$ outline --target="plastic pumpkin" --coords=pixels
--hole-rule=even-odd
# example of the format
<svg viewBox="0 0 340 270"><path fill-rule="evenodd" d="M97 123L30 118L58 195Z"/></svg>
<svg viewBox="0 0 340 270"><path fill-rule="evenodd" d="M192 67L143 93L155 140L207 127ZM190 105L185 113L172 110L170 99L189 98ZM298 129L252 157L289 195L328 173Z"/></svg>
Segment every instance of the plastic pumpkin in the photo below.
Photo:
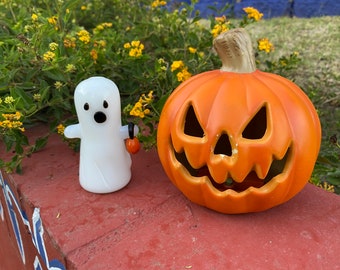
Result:
<svg viewBox="0 0 340 270"><path fill-rule="evenodd" d="M222 213L241 213L262 211L284 203L300 192L310 178L319 150L321 138L321 129L319 119L314 106L302 90L292 82L278 75L263 72L256 69L250 38L244 29L234 29L220 35L214 41L214 46L222 61L222 68L194 76L183 83L170 95L162 111L159 123L157 139L158 154L165 172L176 187L193 202Z"/></svg>
<svg viewBox="0 0 340 270"><path fill-rule="evenodd" d="M130 154L136 154L140 149L140 143L137 137L134 136L134 125L131 121L128 125L128 127L129 139L128 137L125 141L125 145L127 150Z"/></svg>

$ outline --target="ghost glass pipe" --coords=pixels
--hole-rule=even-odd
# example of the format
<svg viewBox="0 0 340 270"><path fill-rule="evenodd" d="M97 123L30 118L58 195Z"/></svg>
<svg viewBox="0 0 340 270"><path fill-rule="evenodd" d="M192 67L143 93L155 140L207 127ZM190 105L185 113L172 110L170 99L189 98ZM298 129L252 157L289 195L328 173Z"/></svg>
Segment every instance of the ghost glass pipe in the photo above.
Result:
<svg viewBox="0 0 340 270"><path fill-rule="evenodd" d="M74 100L79 123L66 127L64 133L67 138L81 138L80 153L79 176L80 185L86 190L95 193L107 193L116 191L124 187L129 183L131 176L131 158L125 147L124 140L129 137L128 126L121 126L121 111L120 96L118 88L115 83L108 79L103 77L91 77L79 83L75 89ZM138 129L135 125L133 133L138 134Z"/></svg>

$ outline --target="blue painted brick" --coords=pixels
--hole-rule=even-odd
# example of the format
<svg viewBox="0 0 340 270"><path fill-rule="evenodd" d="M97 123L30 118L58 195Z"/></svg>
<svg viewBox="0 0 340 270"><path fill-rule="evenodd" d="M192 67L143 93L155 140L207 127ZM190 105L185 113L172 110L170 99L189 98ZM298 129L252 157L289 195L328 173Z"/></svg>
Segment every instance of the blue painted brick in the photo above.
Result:
<svg viewBox="0 0 340 270"><path fill-rule="evenodd" d="M196 9L199 10L202 17L228 15L232 15L239 18L245 15L243 8L249 6L255 8L264 14L264 18L268 18L284 16L309 17L324 16L340 16L340 0L223 0L199 0L196 5ZM210 6L214 6L219 9L227 3L231 4L231 8L223 14L217 12L208 8ZM170 0L169 3L174 3L185 2L189 4L192 0Z"/></svg>
<svg viewBox="0 0 340 270"><path fill-rule="evenodd" d="M340 14L340 0L294 0L294 15L298 17L309 17L326 16L324 15L331 16L339 16Z"/></svg>
<svg viewBox="0 0 340 270"><path fill-rule="evenodd" d="M245 14L243 10L243 8L248 7L253 7L260 11L260 12L264 14L263 18L267 18L285 16L290 16L291 11L291 5L290 1L286 0L240 0L235 4L234 11L236 17L241 17Z"/></svg>

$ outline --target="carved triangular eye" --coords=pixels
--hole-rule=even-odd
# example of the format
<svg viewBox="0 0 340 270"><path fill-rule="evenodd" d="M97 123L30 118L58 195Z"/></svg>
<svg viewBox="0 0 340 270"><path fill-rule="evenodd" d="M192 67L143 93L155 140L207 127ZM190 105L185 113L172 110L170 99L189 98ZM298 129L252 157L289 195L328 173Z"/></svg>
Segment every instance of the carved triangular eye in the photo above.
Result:
<svg viewBox="0 0 340 270"><path fill-rule="evenodd" d="M256 114L247 125L242 133L242 137L247 139L251 139L255 140L256 139L260 139L265 135L267 128L267 110L266 106L263 106Z"/></svg>
<svg viewBox="0 0 340 270"><path fill-rule="evenodd" d="M192 105L190 105L187 111L185 119L184 128L184 134L191 136L198 137L202 138L204 136L204 132L196 116L196 114Z"/></svg>

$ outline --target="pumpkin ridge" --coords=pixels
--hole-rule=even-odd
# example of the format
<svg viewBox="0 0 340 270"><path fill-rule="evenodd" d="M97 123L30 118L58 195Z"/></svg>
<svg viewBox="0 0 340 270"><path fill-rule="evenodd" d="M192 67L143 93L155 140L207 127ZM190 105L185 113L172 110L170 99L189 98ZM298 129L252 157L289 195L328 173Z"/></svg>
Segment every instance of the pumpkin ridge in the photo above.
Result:
<svg viewBox="0 0 340 270"><path fill-rule="evenodd" d="M291 133L291 124L288 119L290 119L289 115L286 109L282 110L281 108L286 108L285 100L281 97L285 94L281 92L274 90L272 85L263 78L263 74L268 74L259 70L258 70L252 74L254 80L262 85L261 89L266 89L264 94L262 96L266 96L267 100L264 100L267 105L270 112L270 118L267 124L267 129L268 127L273 131L273 126L276 122L280 122L281 128L286 131L280 134L279 138L285 142L285 147L281 147L281 143L277 143L278 147L273 149L274 157L279 159L283 157L291 142L287 138L293 136ZM274 95L275 99L279 106L275 106L273 98L268 95L269 94ZM280 116L282 120L274 119L275 115L276 117ZM281 81L278 81L275 83L280 84ZM275 114L274 111L279 110ZM274 136L278 138L275 134ZM284 115L284 117L281 116ZM287 137L285 138L283 136Z"/></svg>
<svg viewBox="0 0 340 270"><path fill-rule="evenodd" d="M261 71L262 76L268 79L268 78L273 80L278 83L285 85L285 88L290 90L289 92L295 94L295 98L299 100L299 101L303 100L304 105L309 109L310 114L312 117L314 122L314 126L317 128L320 135L321 137L321 128L318 116L315 109L314 105L310 100L305 92L299 87L291 81L279 75L270 73L264 72Z"/></svg>

